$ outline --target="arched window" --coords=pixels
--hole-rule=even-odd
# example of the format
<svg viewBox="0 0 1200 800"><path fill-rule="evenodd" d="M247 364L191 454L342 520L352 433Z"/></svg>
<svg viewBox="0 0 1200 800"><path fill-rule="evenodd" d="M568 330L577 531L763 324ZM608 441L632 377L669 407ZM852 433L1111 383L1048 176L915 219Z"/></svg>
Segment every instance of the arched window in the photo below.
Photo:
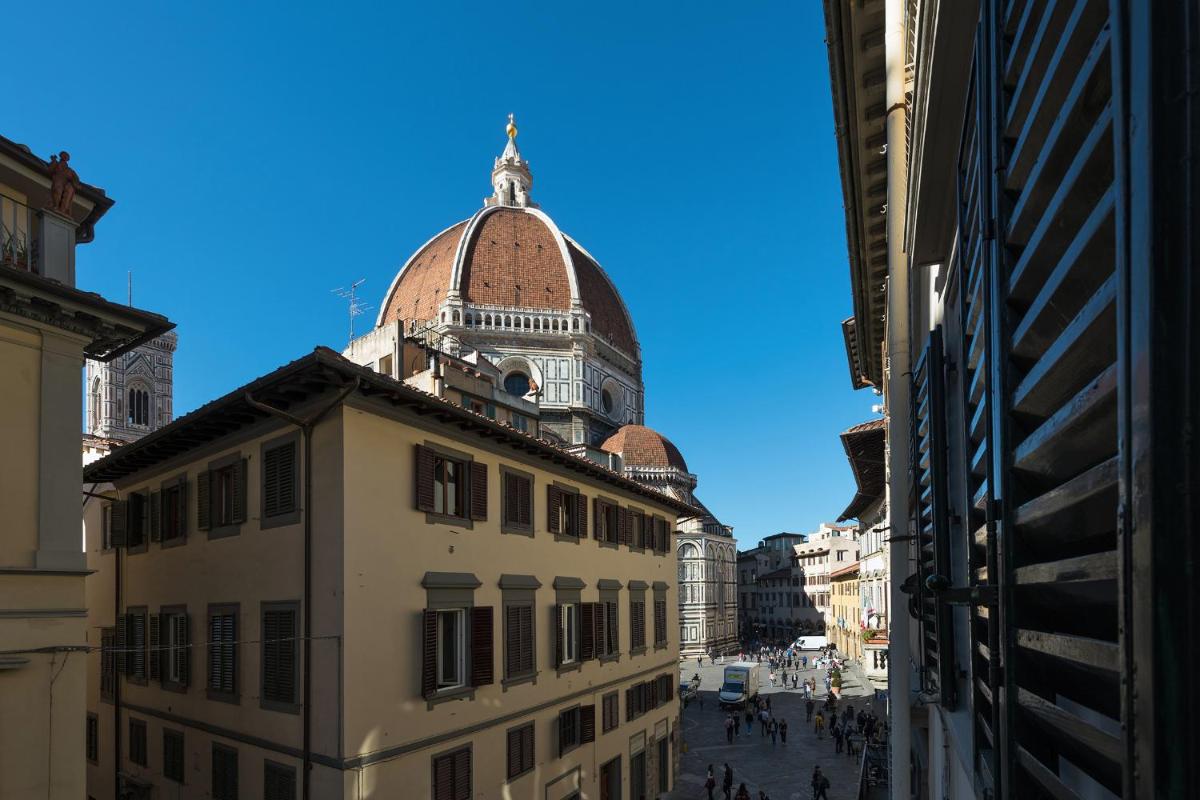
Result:
<svg viewBox="0 0 1200 800"><path fill-rule="evenodd" d="M101 384L98 376L93 381L90 393L91 403L90 411L91 431L94 432L100 428L102 415L101 400Z"/></svg>
<svg viewBox="0 0 1200 800"><path fill-rule="evenodd" d="M484 323L486 327L491 327L492 325L492 318L490 314L486 315L485 319L485 323Z"/></svg>
<svg viewBox="0 0 1200 800"><path fill-rule="evenodd" d="M142 426L150 426L149 391L140 387L130 387L128 394L127 419L129 425Z"/></svg>
<svg viewBox="0 0 1200 800"><path fill-rule="evenodd" d="M541 320L542 319L538 318L534 320L534 330L541 330Z"/></svg>

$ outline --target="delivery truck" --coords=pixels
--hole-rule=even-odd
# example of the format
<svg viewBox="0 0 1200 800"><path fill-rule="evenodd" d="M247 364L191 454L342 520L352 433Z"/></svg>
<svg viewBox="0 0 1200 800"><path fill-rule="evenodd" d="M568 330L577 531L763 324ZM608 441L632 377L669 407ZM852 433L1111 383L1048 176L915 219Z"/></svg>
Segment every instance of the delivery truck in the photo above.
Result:
<svg viewBox="0 0 1200 800"><path fill-rule="evenodd" d="M759 689L761 665L756 663L748 662L738 662L725 666L724 679L718 694L718 698L722 707L743 708L747 702L756 697Z"/></svg>

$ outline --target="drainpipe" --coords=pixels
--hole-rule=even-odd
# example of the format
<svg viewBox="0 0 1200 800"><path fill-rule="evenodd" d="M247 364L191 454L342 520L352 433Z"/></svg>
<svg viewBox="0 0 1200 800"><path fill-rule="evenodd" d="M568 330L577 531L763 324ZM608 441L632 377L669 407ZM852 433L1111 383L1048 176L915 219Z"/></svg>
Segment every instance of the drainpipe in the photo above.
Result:
<svg viewBox="0 0 1200 800"><path fill-rule="evenodd" d="M907 190L904 0L885 0L885 43L887 171L887 252L889 273L887 323L889 369L886 377L889 451L888 466L888 490L892 529L905 531L909 523L909 456L911 357L910 353L908 264L904 244ZM905 613L894 615L889 643L889 688L892 716L890 781L892 798L910 798L911 700L911 676L910 617ZM892 609L906 609L907 602L899 590L909 570L909 541L893 542L890 552Z"/></svg>
<svg viewBox="0 0 1200 800"><path fill-rule="evenodd" d="M116 656L114 652L113 657L113 670L114 750L114 800L119 800L121 793L121 680L116 668ZM119 618L121 611L122 580L121 575L121 554L124 548L113 548L113 555L115 567L114 594L114 646L116 643L115 631L119 626Z"/></svg>
<svg viewBox="0 0 1200 800"><path fill-rule="evenodd" d="M310 777L312 762L311 738L312 720L311 708L312 610L312 457L311 434L317 423L325 414L343 402L346 397L360 386L360 379L355 378L353 382L344 387L332 401L307 418L299 418L282 410L255 400L248 391L244 395L245 402L255 409L287 421L300 429L303 442L303 494L304 498L303 519L303 628L302 725L303 729L302 760L302 800L310 800Z"/></svg>

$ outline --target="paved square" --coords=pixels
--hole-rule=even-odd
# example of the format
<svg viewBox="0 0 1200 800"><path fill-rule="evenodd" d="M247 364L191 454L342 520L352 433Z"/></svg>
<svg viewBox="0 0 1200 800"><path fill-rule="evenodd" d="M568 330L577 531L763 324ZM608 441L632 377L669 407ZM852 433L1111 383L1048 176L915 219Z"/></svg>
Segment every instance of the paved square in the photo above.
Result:
<svg viewBox="0 0 1200 800"><path fill-rule="evenodd" d="M670 797L676 800L700 800L707 797L704 786L707 767L711 763L718 783L713 797L723 800L721 786L726 761L734 771L734 793L744 781L753 800L758 800L760 790L765 791L770 800L811 800L811 776L814 765L819 765L830 781L829 800L853 800L857 795L860 766L858 758L836 753L834 743L827 731L818 740L811 724L805 722L805 706L802 691L769 686L769 670L765 663L762 670L763 684L759 693L770 697L773 716L778 720L787 720L789 727L787 744L771 744L771 737L761 735L759 723L755 722L748 736L743 722L733 744L727 744L724 723L726 713L719 708L716 694L723 678L723 664L712 665L707 661L698 671L695 659L680 663L681 680L686 681L700 671L702 705L694 699L682 714L682 735L688 751L682 754L680 776ZM857 711L868 707L873 689L851 670L846 670L839 713L849 704ZM824 670L801 670L801 680L816 678L818 708L825 701Z"/></svg>

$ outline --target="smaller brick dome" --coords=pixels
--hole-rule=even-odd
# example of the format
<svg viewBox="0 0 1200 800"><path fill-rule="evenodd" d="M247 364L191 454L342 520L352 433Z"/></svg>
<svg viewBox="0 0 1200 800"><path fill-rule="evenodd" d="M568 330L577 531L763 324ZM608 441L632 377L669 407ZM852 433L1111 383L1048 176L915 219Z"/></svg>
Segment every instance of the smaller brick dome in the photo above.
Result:
<svg viewBox="0 0 1200 800"><path fill-rule="evenodd" d="M624 425L600 445L600 450L620 455L627 466L636 467L673 467L685 472L689 472L686 463L679 449L664 436L650 428L640 425Z"/></svg>

